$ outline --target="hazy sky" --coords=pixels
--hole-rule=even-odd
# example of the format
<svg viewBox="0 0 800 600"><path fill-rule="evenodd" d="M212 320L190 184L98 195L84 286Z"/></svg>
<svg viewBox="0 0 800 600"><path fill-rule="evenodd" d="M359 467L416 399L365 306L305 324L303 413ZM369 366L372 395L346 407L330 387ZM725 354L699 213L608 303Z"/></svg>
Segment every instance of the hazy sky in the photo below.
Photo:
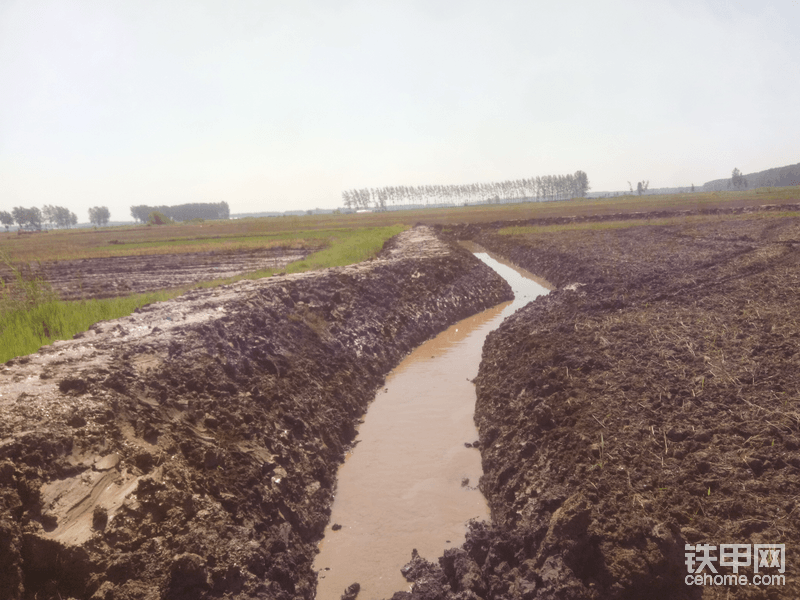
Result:
<svg viewBox="0 0 800 600"><path fill-rule="evenodd" d="M587 171L593 191L625 189L627 180L649 179L651 188L695 184L727 176L735 166L745 173L798 162L800 134L800 0L776 2L740 0L615 0L593 1L411 0L394 2L348 0L226 1L0 0L0 208L51 204L67 206L86 222L89 206L108 205L113 219L130 220L129 205L227 201L234 212L340 207L343 189L397 185L465 183Z"/></svg>

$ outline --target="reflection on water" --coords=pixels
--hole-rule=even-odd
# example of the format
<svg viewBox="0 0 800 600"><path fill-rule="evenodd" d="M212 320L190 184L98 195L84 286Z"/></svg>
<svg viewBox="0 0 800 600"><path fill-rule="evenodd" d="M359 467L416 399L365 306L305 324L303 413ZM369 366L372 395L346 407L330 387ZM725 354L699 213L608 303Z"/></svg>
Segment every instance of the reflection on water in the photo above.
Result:
<svg viewBox="0 0 800 600"><path fill-rule="evenodd" d="M357 435L358 444L340 469L331 519L314 566L319 572L317 600L338 600L346 587L355 582L361 583L360 600L386 598L409 585L399 572L415 547L423 557L435 561L446 548L463 544L467 520L490 518L486 501L475 487L481 474L479 450L464 446L478 439L473 419L476 395L471 381L477 374L485 335L497 327L506 316L547 290L515 268L501 263L484 253L475 254L510 282L516 298L458 323L412 352L387 378L386 387L377 394ZM330 526L340 524L343 529L333 532Z"/></svg>

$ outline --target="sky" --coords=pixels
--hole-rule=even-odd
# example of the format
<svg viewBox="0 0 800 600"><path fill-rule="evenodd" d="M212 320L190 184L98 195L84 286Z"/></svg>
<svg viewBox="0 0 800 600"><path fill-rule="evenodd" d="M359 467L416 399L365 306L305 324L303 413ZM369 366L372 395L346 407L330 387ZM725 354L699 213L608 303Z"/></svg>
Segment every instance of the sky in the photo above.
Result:
<svg viewBox="0 0 800 600"><path fill-rule="evenodd" d="M0 0L0 211L17 206L65 205L87 222L89 206L108 206L113 220L131 220L129 206L227 201L233 213L341 207L343 190L368 187L485 182L586 171L593 191L624 190L628 181L649 180L651 188L694 185L729 176L734 167L746 173L800 162L800 94L800 0L615 0L593 1L507 0L223 0Z"/></svg>

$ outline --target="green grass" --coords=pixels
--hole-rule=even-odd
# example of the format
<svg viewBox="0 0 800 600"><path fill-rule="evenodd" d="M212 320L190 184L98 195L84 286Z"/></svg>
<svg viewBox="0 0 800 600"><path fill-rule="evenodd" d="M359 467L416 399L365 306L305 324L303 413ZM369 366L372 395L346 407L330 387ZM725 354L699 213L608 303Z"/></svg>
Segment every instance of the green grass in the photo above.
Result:
<svg viewBox="0 0 800 600"><path fill-rule="evenodd" d="M17 309L0 314L0 362L5 362L13 358L35 352L41 347L57 340L71 338L76 334L86 330L99 321L114 319L129 315L136 309L150 303L169 299L180 295L181 291L171 290L116 298L74 301L51 300L22 309Z"/></svg>
<svg viewBox="0 0 800 600"><path fill-rule="evenodd" d="M14 273L14 281L0 286L0 362L35 352L41 347L60 339L68 339L92 326L95 322L125 317L143 305L174 298L191 288L174 289L115 298L72 301L60 301L45 281L34 277L26 277L20 269L13 267L7 257L0 256L0 260ZM329 246L287 266L283 272L293 273L352 264L371 258L380 250L386 240L409 227L402 225L386 227L344 230L324 233ZM191 287L212 287L247 278L254 279L273 275L275 270L265 270L236 277L205 282Z"/></svg>
<svg viewBox="0 0 800 600"><path fill-rule="evenodd" d="M310 255L303 260L289 265L285 271L291 273L329 267L343 266L360 262L376 255L383 245L385 241L409 228L403 225L394 225L386 227L368 228L356 230L340 230L334 237L334 242L328 247Z"/></svg>

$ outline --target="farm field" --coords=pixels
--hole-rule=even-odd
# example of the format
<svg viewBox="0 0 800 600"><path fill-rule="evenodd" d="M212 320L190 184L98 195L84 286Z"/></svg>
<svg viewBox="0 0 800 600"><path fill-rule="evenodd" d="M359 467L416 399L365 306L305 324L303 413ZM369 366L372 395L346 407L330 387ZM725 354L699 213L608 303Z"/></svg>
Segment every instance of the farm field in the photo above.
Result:
<svg viewBox="0 0 800 600"><path fill-rule="evenodd" d="M245 278L267 277L280 272L292 273L356 263L374 256L387 240L404 229L403 225L319 230L275 231L259 236L250 230L251 223L244 222L205 224L205 232L219 225L224 232L198 237L203 224L165 226L155 232L148 227L90 231L60 231L19 236L5 234L0 252L4 264L0 266L0 361L33 352L43 345L84 331L96 321L121 317L148 303L173 298L193 288L223 285ZM36 256L36 261L27 262L19 257Z"/></svg>
<svg viewBox="0 0 800 600"><path fill-rule="evenodd" d="M201 252L230 252L278 247L301 248L308 245L315 246L333 230L343 231L366 228L413 224L444 225L451 223L485 223L495 221L607 216L615 214L648 213L662 211L694 211L750 207L771 204L780 205L800 202L800 187L766 188L744 191L664 195L624 196L600 199L579 199L555 202L534 202L380 212L257 218L223 221L188 222L166 226L133 226L93 229L54 230L44 234L18 236L13 233L0 233L0 250L14 263L40 261L69 260L121 256L133 256Z"/></svg>
<svg viewBox="0 0 800 600"><path fill-rule="evenodd" d="M146 304L175 297L196 286L222 285L243 278L259 278L284 271L289 273L355 263L375 255L385 240L413 223L440 225L465 223L557 221L562 224L580 220L631 218L644 211L654 218L667 218L660 213L737 210L763 204L780 205L798 201L800 188L767 188L740 192L683 194L659 196L626 196L594 200L578 199L569 201L487 205L386 212L253 218L225 221L195 221L163 226L131 226L95 229L57 230L34 234L0 233L0 349L0 362L35 351L42 345L60 339L68 339L99 320L121 317Z"/></svg>
<svg viewBox="0 0 800 600"><path fill-rule="evenodd" d="M335 492L335 473L373 395L406 351L456 321L508 298L508 287L451 241L468 238L547 280L557 289L511 316L487 341L478 378L476 415L484 473L480 486L490 504L494 523L473 526L463 547L449 550L437 565L416 557L404 571L416 588L395 594L394 600L461 600L465 598L788 598L800 595L793 541L800 538L796 517L800 487L800 199L795 189L461 208L320 217L224 222L208 238L198 225L64 233L64 255L77 262L182 256L223 261L207 244L229 245L235 255L280 249L316 250L272 277L188 290L179 298L143 307L128 317L85 326L86 332L0 366L0 586L13 600L69 598L134 600L147 597L313 599L316 577L311 564ZM686 586L685 544L787 544L785 580L763 585ZM59 232L1 240L12 261L54 261ZM360 260L375 259L331 271L303 272ZM406 230L422 219L434 225Z"/></svg>

